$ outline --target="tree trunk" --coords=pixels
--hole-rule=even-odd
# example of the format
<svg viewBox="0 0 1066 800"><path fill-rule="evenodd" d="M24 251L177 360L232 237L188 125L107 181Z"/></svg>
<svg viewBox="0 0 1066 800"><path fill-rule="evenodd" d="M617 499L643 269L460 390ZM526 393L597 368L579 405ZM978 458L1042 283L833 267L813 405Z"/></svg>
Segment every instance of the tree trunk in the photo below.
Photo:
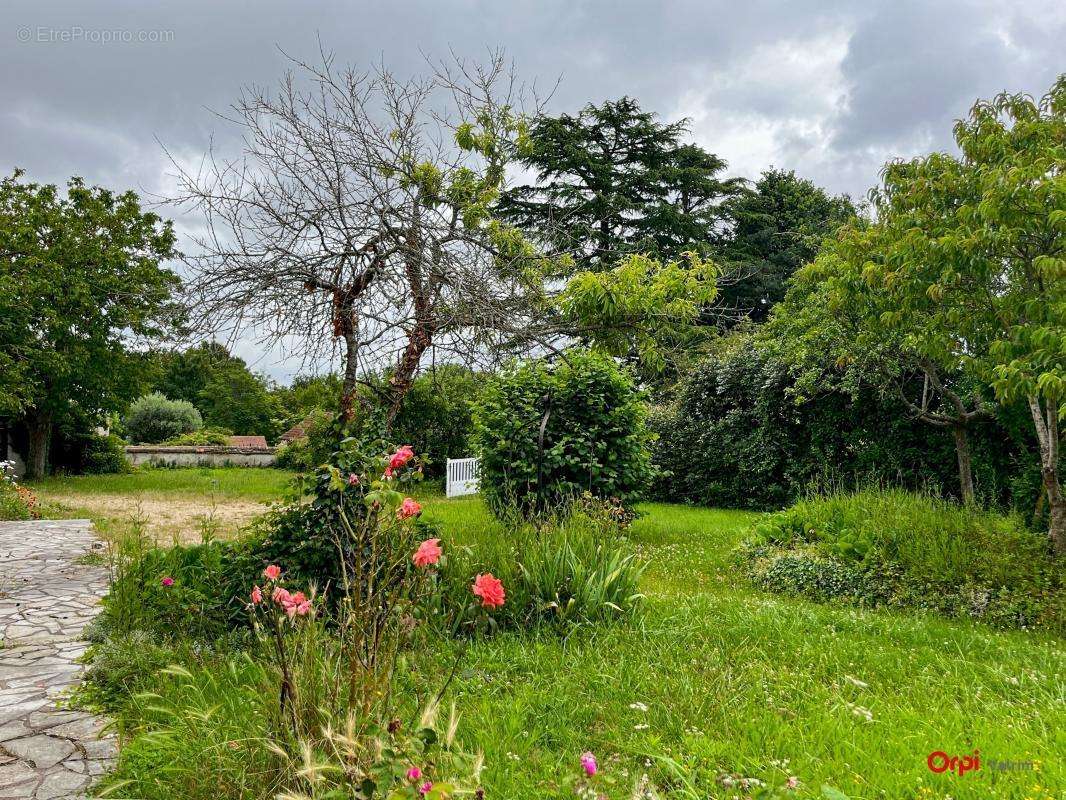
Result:
<svg viewBox="0 0 1066 800"><path fill-rule="evenodd" d="M958 464L961 498L966 505L974 502L974 488L972 470L972 458L968 440L966 425L954 425L953 430Z"/></svg>
<svg viewBox="0 0 1066 800"><path fill-rule="evenodd" d="M351 421L355 415L355 405L357 389L358 350L359 344L357 336L351 329L344 333L345 347L345 363L341 402L341 412L346 421Z"/></svg>
<svg viewBox="0 0 1066 800"><path fill-rule="evenodd" d="M1029 395L1028 401L1036 430L1040 450L1042 479L1047 495L1050 522L1049 527L1049 538L1056 554L1066 556L1066 498L1064 498L1058 472L1059 435L1057 406L1052 402L1045 402L1046 410L1042 407L1040 397Z"/></svg>
<svg viewBox="0 0 1066 800"><path fill-rule="evenodd" d="M386 420L386 426L389 430L401 408L405 396L411 387L422 356L432 343L432 328L427 324L416 324L414 330L410 333L407 344L389 384L390 394L390 404Z"/></svg>
<svg viewBox="0 0 1066 800"><path fill-rule="evenodd" d="M42 477L46 474L52 429L52 420L50 414L35 412L27 416L26 421L28 433L28 456L26 466L26 478L37 478Z"/></svg>

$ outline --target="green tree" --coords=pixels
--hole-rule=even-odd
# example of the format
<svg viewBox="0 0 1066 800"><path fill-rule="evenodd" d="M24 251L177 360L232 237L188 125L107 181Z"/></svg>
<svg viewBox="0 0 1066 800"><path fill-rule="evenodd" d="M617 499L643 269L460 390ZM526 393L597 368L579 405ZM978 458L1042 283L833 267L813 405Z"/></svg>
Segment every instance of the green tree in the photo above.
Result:
<svg viewBox="0 0 1066 800"><path fill-rule="evenodd" d="M170 296L181 285L177 276L160 265L174 256L174 235L171 224L142 209L136 193L86 187L80 178L70 179L65 197L55 186L23 182L20 170L0 182L0 334L0 363L6 376L0 379L0 400L8 412L25 422L29 435L28 474L44 475L50 438L56 421L74 412L95 416L124 408L130 397L139 394L139 360L129 352L128 345L134 337L151 338L167 333L178 314Z"/></svg>
<svg viewBox="0 0 1066 800"><path fill-rule="evenodd" d="M760 322L764 321L773 305L784 298L787 283L795 271L814 259L824 239L857 215L858 210L847 195L831 196L808 180L799 178L791 171L770 169L764 172L751 191L742 193L730 199L724 206L733 225L727 239L716 254L725 269L734 276L732 281L724 282L720 289L719 306Z"/></svg>
<svg viewBox="0 0 1066 800"><path fill-rule="evenodd" d="M596 271L611 268L629 254L642 253L664 260L678 260L687 249L703 253L718 237L723 220L722 201L741 192L743 180L721 178L727 163L693 144L681 143L688 121L660 124L653 113L642 111L635 99L625 97L598 105L588 104L577 116L542 117L534 121L529 130L530 149L520 162L536 173L537 183L508 189L498 206L501 216L529 234L552 253L572 255L578 268Z"/></svg>
<svg viewBox="0 0 1066 800"><path fill-rule="evenodd" d="M873 195L877 224L845 230L837 246L832 290L837 309L864 307L871 339L880 329L920 363L946 375L961 374L992 388L1002 404L1022 400L1029 406L1040 452L1041 472L1050 510L1049 538L1058 552L1066 552L1066 506L1059 477L1060 418L1066 415L1066 162L1066 74L1040 102L1021 94L1002 94L989 102L979 102L954 128L960 156L939 153L886 166L882 188Z"/></svg>
<svg viewBox="0 0 1066 800"><path fill-rule="evenodd" d="M203 415L205 425L230 429L235 435L262 435L272 442L278 433L278 408L263 378L250 372L242 360L236 359L217 368L199 394L197 405Z"/></svg>
<svg viewBox="0 0 1066 800"><path fill-rule="evenodd" d="M181 351L161 353L157 355L160 366L160 375L154 382L154 388L169 398L177 400L186 400L198 406L201 394L219 371L231 367L247 368L241 359L232 356L224 345L215 341L209 341Z"/></svg>

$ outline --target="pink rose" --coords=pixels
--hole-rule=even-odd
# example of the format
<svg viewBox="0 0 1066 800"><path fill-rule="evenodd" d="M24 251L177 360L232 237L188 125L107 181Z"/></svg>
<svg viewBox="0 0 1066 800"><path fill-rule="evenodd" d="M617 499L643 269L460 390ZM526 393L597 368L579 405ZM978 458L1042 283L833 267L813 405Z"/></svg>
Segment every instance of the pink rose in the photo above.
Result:
<svg viewBox="0 0 1066 800"><path fill-rule="evenodd" d="M354 473L351 473L348 478L348 485L351 486L357 485L360 483L360 479L358 475Z"/></svg>
<svg viewBox="0 0 1066 800"><path fill-rule="evenodd" d="M286 603L291 602L292 596L287 590L280 586L274 588L271 596L272 600L276 603L284 606Z"/></svg>
<svg viewBox="0 0 1066 800"><path fill-rule="evenodd" d="M420 768L416 766L412 766L407 772L407 779L413 782L418 780L422 777L422 772Z"/></svg>
<svg viewBox="0 0 1066 800"><path fill-rule="evenodd" d="M505 601L505 591L502 582L490 573L477 575L472 586L472 593L481 599L482 606L488 608L501 607Z"/></svg>
<svg viewBox="0 0 1066 800"><path fill-rule="evenodd" d="M423 541L412 556L412 561L416 567L423 567L435 564L438 562L442 554L442 550L439 537Z"/></svg>
<svg viewBox="0 0 1066 800"><path fill-rule="evenodd" d="M281 571L280 567L276 565L268 565L263 572L263 576L270 581L275 581L280 577Z"/></svg>
<svg viewBox="0 0 1066 800"><path fill-rule="evenodd" d="M261 588L256 584L251 592L250 598L253 605L256 605L262 602L263 598L263 594Z"/></svg>
<svg viewBox="0 0 1066 800"><path fill-rule="evenodd" d="M173 586L175 582L173 578L168 576L162 578L161 583L164 587L169 587Z"/></svg>
<svg viewBox="0 0 1066 800"><path fill-rule="evenodd" d="M408 445L403 445L390 457L389 467L393 470L399 469L406 465L414 456L414 450Z"/></svg>
<svg viewBox="0 0 1066 800"><path fill-rule="evenodd" d="M427 781L419 787L419 792L424 796L429 794L433 787L433 782Z"/></svg>
<svg viewBox="0 0 1066 800"><path fill-rule="evenodd" d="M404 499L397 511L397 517L401 520L405 520L421 513L422 508L420 504L410 497Z"/></svg>

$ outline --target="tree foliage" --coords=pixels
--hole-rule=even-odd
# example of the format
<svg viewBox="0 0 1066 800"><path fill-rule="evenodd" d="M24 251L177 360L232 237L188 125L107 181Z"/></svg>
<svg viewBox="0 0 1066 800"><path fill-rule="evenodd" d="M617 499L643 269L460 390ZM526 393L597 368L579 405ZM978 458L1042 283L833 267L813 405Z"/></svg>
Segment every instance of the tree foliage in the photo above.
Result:
<svg viewBox="0 0 1066 800"><path fill-rule="evenodd" d="M529 148L520 163L536 173L536 183L513 187L501 197L500 214L554 253L571 256L579 269L595 271L610 269L631 254L645 254L663 261L679 260L686 251L705 252L721 233L723 200L739 193L744 181L720 177L727 165L722 159L693 144L682 142L688 122L660 123L653 113L642 111L634 98L586 105L577 115L536 118L529 130Z"/></svg>
<svg viewBox="0 0 1066 800"><path fill-rule="evenodd" d="M104 412L120 410L139 389L141 360L128 349L132 338L150 339L168 333L179 312L170 295L181 285L177 276L161 265L174 256L174 234L170 223L141 208L137 194L86 186L78 177L70 180L65 195L54 186L23 182L21 171L0 181L0 408L24 422L29 430L28 470L32 474L44 473L49 441L55 422L73 413L96 418Z"/></svg>
<svg viewBox="0 0 1066 800"><path fill-rule="evenodd" d="M745 191L727 201L724 208L730 222L729 234L715 254L732 278L721 287L720 307L759 322L764 321L773 305L783 299L788 281L797 270L814 259L824 239L858 214L858 210L847 195L832 196L808 180L797 177L793 171L771 169L763 172L750 191Z"/></svg>
<svg viewBox="0 0 1066 800"><path fill-rule="evenodd" d="M1031 408L1051 517L1049 536L1057 549L1066 553L1066 505L1058 473L1059 420L1066 412L1066 175L1066 74L1039 103L1026 95L1001 94L989 102L978 102L954 130L961 156L939 153L886 166L882 187L873 195L877 224L849 229L840 239L834 290L838 308L859 301L869 308L869 318L899 338L906 350L946 374L959 370L992 387L1002 402L1024 399Z"/></svg>

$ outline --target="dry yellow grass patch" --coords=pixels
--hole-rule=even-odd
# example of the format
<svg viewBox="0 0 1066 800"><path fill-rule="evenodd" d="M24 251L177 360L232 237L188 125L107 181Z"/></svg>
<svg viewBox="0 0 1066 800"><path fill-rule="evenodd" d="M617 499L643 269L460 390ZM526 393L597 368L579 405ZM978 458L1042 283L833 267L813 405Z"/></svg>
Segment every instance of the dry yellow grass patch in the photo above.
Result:
<svg viewBox="0 0 1066 800"><path fill-rule="evenodd" d="M158 544L166 545L176 542L184 544L196 543L202 540L205 527L210 527L216 537L223 538L230 536L268 508L266 504L244 499L226 498L213 505L208 498L183 494L167 495L154 492L137 495L111 494L59 494L49 492L47 501L69 511L107 522L113 525L125 526L138 519L146 520L146 533Z"/></svg>

